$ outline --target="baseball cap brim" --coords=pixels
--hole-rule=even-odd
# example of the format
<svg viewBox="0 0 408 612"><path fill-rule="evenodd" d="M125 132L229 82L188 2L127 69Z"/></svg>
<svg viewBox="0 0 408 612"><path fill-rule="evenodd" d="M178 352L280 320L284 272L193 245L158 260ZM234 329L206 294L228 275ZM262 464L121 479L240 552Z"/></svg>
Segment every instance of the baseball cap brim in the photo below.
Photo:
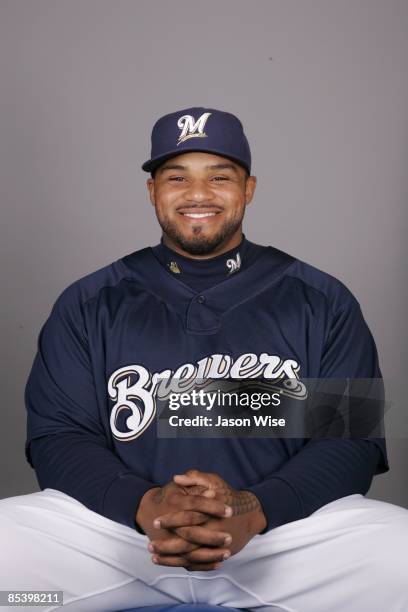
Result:
<svg viewBox="0 0 408 612"><path fill-rule="evenodd" d="M192 152L200 152L218 155L224 157L233 161L242 167L250 174L250 170L242 161L218 149L213 148L209 149L197 148L189 148L188 150L184 149L185 150L176 149L168 152L164 155L148 160L142 165L142 169L147 172L152 172L155 170L167 160L177 156Z"/></svg>

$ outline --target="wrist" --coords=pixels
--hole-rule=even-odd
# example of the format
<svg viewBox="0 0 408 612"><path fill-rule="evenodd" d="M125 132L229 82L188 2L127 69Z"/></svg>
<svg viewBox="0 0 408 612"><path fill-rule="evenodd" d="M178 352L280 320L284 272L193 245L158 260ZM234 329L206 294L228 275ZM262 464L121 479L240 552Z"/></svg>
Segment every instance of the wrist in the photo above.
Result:
<svg viewBox="0 0 408 612"><path fill-rule="evenodd" d="M261 534L267 526L267 520L262 508L262 506L258 498L254 493L245 490L245 494L250 494L253 508L250 514L250 527L253 535Z"/></svg>
<svg viewBox="0 0 408 612"><path fill-rule="evenodd" d="M139 503L135 516L136 529L141 533L146 534L146 529L153 521L155 517L152 516L151 509L152 501L154 497L161 488L160 485L152 488L145 492Z"/></svg>
<svg viewBox="0 0 408 612"><path fill-rule="evenodd" d="M254 536L263 532L267 526L267 520L262 509L260 509L254 513L254 518L253 522L254 530Z"/></svg>

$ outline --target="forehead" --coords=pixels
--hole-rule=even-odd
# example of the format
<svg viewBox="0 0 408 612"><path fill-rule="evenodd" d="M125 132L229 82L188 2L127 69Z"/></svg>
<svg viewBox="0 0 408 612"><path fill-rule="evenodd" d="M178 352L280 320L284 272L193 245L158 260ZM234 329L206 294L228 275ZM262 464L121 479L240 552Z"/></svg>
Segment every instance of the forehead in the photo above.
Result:
<svg viewBox="0 0 408 612"><path fill-rule="evenodd" d="M183 168L187 170L204 170L224 166L225 169L229 168L238 172L243 172L241 166L230 159L219 155L202 152L188 152L173 157L167 160L158 168L159 172L169 168L175 169L176 167L181 170Z"/></svg>

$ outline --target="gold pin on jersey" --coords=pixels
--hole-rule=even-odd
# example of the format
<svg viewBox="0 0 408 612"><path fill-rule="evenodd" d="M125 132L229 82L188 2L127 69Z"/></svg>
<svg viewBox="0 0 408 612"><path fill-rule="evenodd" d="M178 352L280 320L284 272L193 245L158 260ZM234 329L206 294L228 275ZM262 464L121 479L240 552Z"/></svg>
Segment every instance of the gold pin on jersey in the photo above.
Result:
<svg viewBox="0 0 408 612"><path fill-rule="evenodd" d="M178 266L177 262L173 261L171 261L168 265L169 268L172 273L176 274L180 274L181 272L181 271Z"/></svg>

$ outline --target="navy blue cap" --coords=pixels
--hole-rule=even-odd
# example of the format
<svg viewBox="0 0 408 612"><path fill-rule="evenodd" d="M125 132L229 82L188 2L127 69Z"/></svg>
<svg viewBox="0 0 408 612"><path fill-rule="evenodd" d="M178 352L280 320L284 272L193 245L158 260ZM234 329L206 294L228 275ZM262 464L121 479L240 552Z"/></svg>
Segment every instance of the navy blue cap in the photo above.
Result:
<svg viewBox="0 0 408 612"><path fill-rule="evenodd" d="M251 167L251 155L249 145L241 123L237 117L230 113L214 109L198 107L193 107L162 116L154 125L151 137L151 158L142 165L142 169L148 172L152 172L167 159L188 152L198 151L216 154L230 159L242 165L250 175Z"/></svg>

